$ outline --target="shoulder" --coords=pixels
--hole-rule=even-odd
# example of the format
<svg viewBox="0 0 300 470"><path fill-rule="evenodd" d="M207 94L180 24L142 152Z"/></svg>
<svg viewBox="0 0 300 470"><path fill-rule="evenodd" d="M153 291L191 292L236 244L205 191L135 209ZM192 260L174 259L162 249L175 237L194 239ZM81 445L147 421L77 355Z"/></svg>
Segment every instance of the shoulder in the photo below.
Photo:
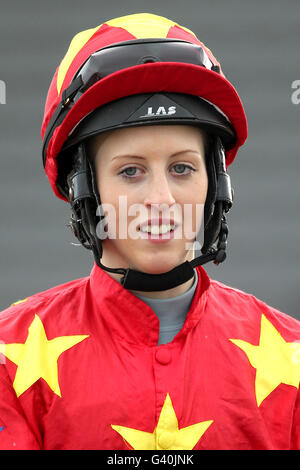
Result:
<svg viewBox="0 0 300 470"><path fill-rule="evenodd" d="M284 334L292 340L296 339L300 339L300 321L297 319L281 311L261 300L251 294L241 290L224 284L216 280L210 280L209 299L209 303L219 309L221 315L230 315L233 322L248 324L257 324L266 319L282 334Z"/></svg>
<svg viewBox="0 0 300 470"><path fill-rule="evenodd" d="M85 277L61 284L12 303L9 307L0 312L0 341L7 341L11 334L15 335L16 332L22 332L24 328L28 331L28 327L37 314L42 321L47 321L51 317L54 322L56 316L64 314L70 310L78 302L78 298L81 298L90 277Z"/></svg>

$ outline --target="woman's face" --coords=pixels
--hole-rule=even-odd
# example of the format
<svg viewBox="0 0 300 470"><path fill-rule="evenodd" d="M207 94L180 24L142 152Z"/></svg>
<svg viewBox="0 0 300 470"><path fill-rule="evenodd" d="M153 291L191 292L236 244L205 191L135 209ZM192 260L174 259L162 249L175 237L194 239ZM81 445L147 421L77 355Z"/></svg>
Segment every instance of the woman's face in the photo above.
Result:
<svg viewBox="0 0 300 470"><path fill-rule="evenodd" d="M94 155L98 188L107 223L106 230L102 236L103 250L102 264L115 268L120 267L134 269L152 274L157 274L168 271L187 260L193 257L192 243L199 229L206 196L208 183L204 155L204 134L197 128L186 125L154 125L115 130L98 136L92 140L91 150Z"/></svg>

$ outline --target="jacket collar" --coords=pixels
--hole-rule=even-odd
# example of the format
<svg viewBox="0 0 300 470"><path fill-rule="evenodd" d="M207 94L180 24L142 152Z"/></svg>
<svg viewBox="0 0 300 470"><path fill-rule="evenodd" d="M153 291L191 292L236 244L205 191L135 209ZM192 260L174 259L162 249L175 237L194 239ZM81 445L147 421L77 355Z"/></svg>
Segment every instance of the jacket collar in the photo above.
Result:
<svg viewBox="0 0 300 470"><path fill-rule="evenodd" d="M139 344L150 346L156 346L159 338L159 320L151 308L143 301L122 286L106 272L95 263L90 275L89 282L92 296L96 306L97 312L108 325L111 330L120 337L130 343ZM198 277L198 281L191 306L188 313L184 324L180 332L176 335L176 339L188 333L198 322L205 308L210 280L204 269L200 266L197 267Z"/></svg>

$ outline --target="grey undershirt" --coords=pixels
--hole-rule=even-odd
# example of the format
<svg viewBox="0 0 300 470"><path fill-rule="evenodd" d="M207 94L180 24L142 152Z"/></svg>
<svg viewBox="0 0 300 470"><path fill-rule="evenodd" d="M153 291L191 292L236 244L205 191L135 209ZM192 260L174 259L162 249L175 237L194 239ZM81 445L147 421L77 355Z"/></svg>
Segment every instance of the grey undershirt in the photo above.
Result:
<svg viewBox="0 0 300 470"><path fill-rule="evenodd" d="M158 318L160 323L159 338L158 344L165 344L171 342L172 340L180 330L183 325L193 299L197 284L198 278L197 272L194 268L195 277L194 275L194 282L190 289L183 294L172 298L164 299L155 299L134 294L142 300L154 311Z"/></svg>

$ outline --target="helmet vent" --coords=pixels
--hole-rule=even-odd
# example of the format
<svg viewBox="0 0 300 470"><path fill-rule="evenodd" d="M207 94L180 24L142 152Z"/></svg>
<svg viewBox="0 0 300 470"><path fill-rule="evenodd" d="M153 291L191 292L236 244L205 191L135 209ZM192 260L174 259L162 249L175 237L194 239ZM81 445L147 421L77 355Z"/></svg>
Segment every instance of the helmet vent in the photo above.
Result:
<svg viewBox="0 0 300 470"><path fill-rule="evenodd" d="M151 63L158 62L160 59L154 56L146 56L142 58L141 58L138 63L140 64Z"/></svg>

